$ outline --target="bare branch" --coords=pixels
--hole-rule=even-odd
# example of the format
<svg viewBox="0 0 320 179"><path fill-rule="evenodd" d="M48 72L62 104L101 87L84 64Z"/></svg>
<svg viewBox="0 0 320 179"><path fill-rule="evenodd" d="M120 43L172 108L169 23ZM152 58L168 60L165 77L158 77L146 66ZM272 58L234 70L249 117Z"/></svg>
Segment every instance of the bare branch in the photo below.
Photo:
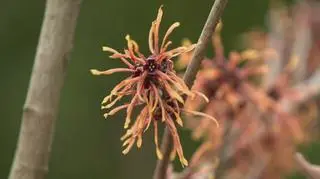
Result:
<svg viewBox="0 0 320 179"><path fill-rule="evenodd" d="M294 19L295 23L295 41L293 47L293 57L291 58L297 58L294 60L297 60L296 68L294 72L293 77L294 81L297 82L304 80L307 74L307 68L308 56L311 48L312 42L311 26L308 22L309 18L309 14L308 12L309 8L307 4L305 2L301 2L299 6L298 7L299 9Z"/></svg>
<svg viewBox="0 0 320 179"><path fill-rule="evenodd" d="M280 19L282 12L284 11L277 7L276 9L276 7L269 11L268 21L267 19L267 21L270 28L270 35L268 43L269 48L274 49L276 49L279 55L278 59L268 59L266 62L268 66L269 72L265 74L263 84L265 89L268 89L274 84L277 77L280 73L283 67L282 61L280 59L283 59L283 55L281 52L284 50L285 46L285 36L286 26L285 28L286 23L279 23L279 17ZM270 1L273 2L275 1Z"/></svg>
<svg viewBox="0 0 320 179"><path fill-rule="evenodd" d="M294 101L286 98L282 99L281 103L283 107L286 111L289 111L295 108L295 106L296 106L310 99L310 98L320 94L320 69L319 69L309 78L305 80L291 89L290 90L294 92L297 92L297 96L295 97Z"/></svg>
<svg viewBox="0 0 320 179"><path fill-rule="evenodd" d="M34 64L26 100L24 105L19 138L12 167L10 172L9 179L44 179L48 172L48 164L50 156L54 127L57 116L61 90L63 86L65 76L67 67L67 59L72 47L73 38L76 25L76 20L78 16L81 2L81 0L48 0L46 4L46 8Z"/></svg>
<svg viewBox="0 0 320 179"><path fill-rule="evenodd" d="M320 179L320 166L311 164L304 158L302 154L298 153L296 153L295 160L301 172L302 172L311 179Z"/></svg>
<svg viewBox="0 0 320 179"><path fill-rule="evenodd" d="M205 56L205 52L207 45L210 40L210 38L214 31L216 26L221 18L223 11L228 1L229 0L215 0L209 15L200 36L198 40L197 46L195 50L192 58L187 68L186 72L184 76L184 80L188 87L191 87L195 79L197 73L200 67L201 62ZM165 175L168 167L169 161L170 152L172 149L172 141L168 127L165 130L162 141L161 149L164 154L163 160L158 160L154 175L154 179L165 179L166 177Z"/></svg>
<svg viewBox="0 0 320 179"><path fill-rule="evenodd" d="M256 179L260 178L260 176L262 172L268 164L270 162L271 158L271 154L267 154L269 155L263 157L261 156L256 156L252 166L247 174L244 178L247 179Z"/></svg>
<svg viewBox="0 0 320 179"><path fill-rule="evenodd" d="M214 4L207 19L206 23L198 40L197 47L196 47L191 60L186 70L186 72L184 76L184 80L189 88L192 86L200 66L201 62L204 58L207 45L210 40L215 28L219 21L222 15L224 9L228 1L229 0L215 0Z"/></svg>
<svg viewBox="0 0 320 179"><path fill-rule="evenodd" d="M220 149L219 148L219 152L218 156L219 162L218 166L214 172L214 176L218 179L222 177L225 171L228 167L227 162L229 158L230 149L231 145L234 141L235 137L239 136L239 132L232 132L233 121L228 120L225 125L224 128L223 143Z"/></svg>
<svg viewBox="0 0 320 179"><path fill-rule="evenodd" d="M310 99L310 97L317 95L320 93L320 69L319 69L309 78L300 84L293 88L299 91L302 91L303 93L300 98L300 101L305 101L309 99Z"/></svg>

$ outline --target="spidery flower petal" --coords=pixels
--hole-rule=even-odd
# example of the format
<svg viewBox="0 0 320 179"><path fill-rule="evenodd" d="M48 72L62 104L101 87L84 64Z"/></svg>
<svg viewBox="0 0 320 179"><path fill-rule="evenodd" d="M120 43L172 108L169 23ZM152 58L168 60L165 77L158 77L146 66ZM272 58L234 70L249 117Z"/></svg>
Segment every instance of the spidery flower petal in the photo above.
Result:
<svg viewBox="0 0 320 179"><path fill-rule="evenodd" d="M103 71L92 69L91 72L94 75L108 75L120 72L127 73L128 77L115 86L111 91L111 93L103 99L101 109L110 111L104 114L105 118L109 117L126 108L126 115L124 125L126 132L121 138L124 147L123 154L127 154L135 144L139 149L142 145L142 137L152 124L154 128L154 140L156 148L156 154L159 159L164 158L159 147L158 134L159 123L166 125L170 130L174 145L171 155L172 159L177 155L183 167L189 164L184 155L176 124L183 127L183 122L181 116L181 112L187 112L196 115L213 119L211 116L195 111L186 111L182 109L185 103L185 96L192 98L199 96L208 102L208 98L202 93L195 91L191 91L180 77L176 73L174 69L173 57L191 51L195 48L195 44L191 44L187 47L180 47L168 49L170 44L172 43L169 39L169 35L181 24L177 21L169 27L160 44L159 37L160 24L163 16L162 5L158 11L158 15L151 25L148 38L150 54L146 57L139 51L138 43L131 38L130 35L126 35L127 47L122 53L110 47L103 47L103 51L111 53L110 58L119 59L127 66ZM130 101L118 106L113 107L125 97L129 97ZM133 112L139 105L141 110L136 117Z"/></svg>

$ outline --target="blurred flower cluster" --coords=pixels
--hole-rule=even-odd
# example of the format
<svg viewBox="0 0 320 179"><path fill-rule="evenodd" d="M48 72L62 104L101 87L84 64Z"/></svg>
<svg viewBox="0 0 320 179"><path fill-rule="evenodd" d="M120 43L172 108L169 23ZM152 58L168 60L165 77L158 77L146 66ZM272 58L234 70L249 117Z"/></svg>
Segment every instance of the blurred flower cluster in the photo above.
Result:
<svg viewBox="0 0 320 179"><path fill-rule="evenodd" d="M186 117L188 128L192 130L192 137L196 140L202 139L202 143L192 157L188 168L175 176L191 179L200 178L252 178L271 179L282 178L295 169L294 157L298 145L309 141L315 136L314 129L317 124L315 120L318 116L319 103L315 95L319 93L320 86L319 33L316 29L320 27L319 16L315 16L317 9L306 3L300 3L292 7L286 7L273 4L268 17L270 30L268 33L261 31L253 30L242 35L243 51L232 51L226 57L220 33L222 29L222 22L220 22L212 36L212 42L214 57L203 59L202 67L197 76L193 89L201 92L209 98L209 104L202 99L190 99L186 102L185 109L201 111L212 116L219 120L220 128L208 119L191 116ZM176 66L182 70L186 67L192 56L192 50L179 56ZM190 40L184 40L182 44L186 47L192 46Z"/></svg>

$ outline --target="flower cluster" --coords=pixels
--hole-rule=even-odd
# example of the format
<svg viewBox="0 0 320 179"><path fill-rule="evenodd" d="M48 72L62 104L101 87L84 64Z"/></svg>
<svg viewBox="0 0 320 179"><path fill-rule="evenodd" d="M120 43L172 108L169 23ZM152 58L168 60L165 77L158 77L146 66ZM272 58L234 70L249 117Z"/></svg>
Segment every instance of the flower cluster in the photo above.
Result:
<svg viewBox="0 0 320 179"><path fill-rule="evenodd" d="M195 45L193 44L188 47L179 47L169 50L168 49L172 42L167 40L169 36L180 24L177 22L171 25L165 34L161 43L159 40L159 28L163 14L162 7L160 7L156 19L152 22L149 34L149 49L151 54L146 57L140 52L138 44L127 35L126 37L127 43L127 49L124 50L124 54L109 47L103 47L103 50L113 54L109 58L119 59L128 67L122 68L117 68L104 71L93 69L91 71L93 75L109 75L118 72L126 72L130 75L113 88L110 94L103 99L102 104L102 109L113 109L103 115L106 117L113 115L119 111L126 109L126 117L124 125L126 132L122 138L124 149L122 154L127 154L135 143L139 149L142 144L142 136L152 122L154 129L154 140L156 147L157 158L162 159L162 154L159 148L158 135L158 123L163 123L169 128L173 141L173 147L172 156L178 155L182 166L189 165L184 156L176 125L182 126L183 122L181 118L181 113L183 112L204 117L214 121L216 120L212 117L200 112L189 110L183 108L185 101L185 96L191 98L200 97L207 101L206 96L199 92L195 91L189 89L181 78L175 72L174 67L173 58L194 49ZM143 107L131 126L132 116L133 111L138 105ZM125 96L131 97L131 101L113 108L113 106Z"/></svg>
<svg viewBox="0 0 320 179"><path fill-rule="evenodd" d="M227 170L224 174L231 178L246 178L245 175L252 172L251 170L259 170L254 167L261 166L262 170L261 178L277 178L290 171L293 167L293 159L296 144L305 140L305 131L303 131L305 121L301 118L301 114L292 113L285 108L283 103L283 99L292 100L298 95L297 91L292 90L292 81L291 77L297 68L297 58L291 58L283 67L281 73L277 74L274 81L269 85L265 84L270 68L268 68L269 64L282 60L276 49L270 48L261 48L261 43L255 43L259 44L260 48L250 48L241 52L231 52L229 56L225 57L220 35L220 31L222 27L222 23L220 23L212 37L212 41L215 54L214 59L204 58L202 67L197 76L193 89L204 93L208 98L210 102L206 105L202 99L192 100L188 100L185 107L191 110L201 110L208 114L216 117L219 121L221 127L217 129L215 125L210 121L206 119L196 120L190 117L187 121L187 125L193 132L194 139L204 138L204 141L194 154L191 160L190 167L196 168L190 176L197 178L204 173L211 175L213 170L217 172L215 177L221 177L220 167L228 166ZM191 52L180 55L177 63L182 70L189 61ZM186 47L192 45L188 40L183 42ZM217 157L220 161L217 166Z"/></svg>

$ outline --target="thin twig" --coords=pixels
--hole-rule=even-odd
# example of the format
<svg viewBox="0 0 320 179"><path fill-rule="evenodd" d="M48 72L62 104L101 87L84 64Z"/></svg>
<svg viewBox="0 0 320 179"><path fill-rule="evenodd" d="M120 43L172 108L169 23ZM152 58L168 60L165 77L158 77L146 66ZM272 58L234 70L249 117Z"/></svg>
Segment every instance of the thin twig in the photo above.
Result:
<svg viewBox="0 0 320 179"><path fill-rule="evenodd" d="M223 11L228 1L229 0L215 0L209 15L200 36L198 40L197 46L194 52L192 59L187 68L186 72L184 76L184 80L186 84L189 88L193 85L196 75L200 67L201 62L205 56L205 52L207 45L210 40L210 38L214 31L216 26L221 18ZM168 167L170 155L172 148L172 141L170 133L168 128L165 128L161 146L161 150L163 151L164 156L162 160L158 160L156 168L154 174L154 179L166 179L166 172Z"/></svg>
<svg viewBox="0 0 320 179"><path fill-rule="evenodd" d="M308 57L310 52L311 46L313 42L312 41L311 25L312 24L308 23L310 18L310 13L307 11L310 9L307 3L303 1L299 3L298 7L299 9L294 18L295 24L295 41L293 47L292 55L294 55L293 58L298 58L296 59L297 61L296 68L293 75L293 82L297 82L301 81L305 79L307 75L307 69Z"/></svg>
<svg viewBox="0 0 320 179"><path fill-rule="evenodd" d="M269 72L264 75L263 84L263 88L267 89L271 88L274 84L283 67L283 65L280 59L283 59L283 54L280 52L284 49L285 45L285 35L284 35L286 30L285 27L286 24L282 23L278 23L281 16L282 11L278 7L274 7L272 8L274 9L269 11L268 20L267 22L269 27L270 27L270 31L268 41L268 47L272 49L275 49L279 55L279 59L270 59L266 60L266 64L268 65ZM274 2L278 2L276 1L271 1L271 6L275 6Z"/></svg>
<svg viewBox="0 0 320 179"><path fill-rule="evenodd" d="M265 168L269 163L271 159L271 154L267 154L269 155L262 157L264 156L256 156L251 168L250 168L249 172L245 175L244 179L256 179L260 178L262 173Z"/></svg>
<svg viewBox="0 0 320 179"><path fill-rule="evenodd" d="M43 22L36 55L26 100L24 105L20 132L14 159L10 174L8 179L44 179L48 172L48 164L50 155L55 123L57 116L61 90L63 86L67 65L68 56L71 50L76 23L80 8L81 0L47 0L44 18Z"/></svg>
<svg viewBox="0 0 320 179"><path fill-rule="evenodd" d="M294 158L297 164L300 171L304 174L311 179L320 179L320 167L319 165L315 165L311 164L304 158L302 154L298 153L297 152Z"/></svg>
<svg viewBox="0 0 320 179"><path fill-rule="evenodd" d="M226 119L224 132L223 139L223 143L219 151L218 157L219 161L218 167L215 169L214 174L215 178L219 179L220 178L222 177L226 169L229 167L228 164L229 155L228 154L230 150L231 145L234 141L234 137L239 136L239 132L238 135L234 135L237 134L234 132L232 132L233 121L227 120Z"/></svg>
<svg viewBox="0 0 320 179"><path fill-rule="evenodd" d="M282 99L281 104L285 111L290 111L300 104L301 104L304 102L305 102L311 98L316 96L320 94L320 69L316 71L315 71L313 75L307 79L298 84L291 89L289 89L297 93L298 95L294 101L293 103L292 100L286 98Z"/></svg>
<svg viewBox="0 0 320 179"><path fill-rule="evenodd" d="M222 145L219 150L218 157L217 156L218 163L217 167L212 167L209 173L213 173L211 171L215 171L213 176L218 179L219 178L223 175L223 173L228 166L227 165L230 154L232 152L230 148L232 143L233 143L237 137L241 135L239 130L235 131L232 127L233 123L229 119L225 121L223 137L223 141ZM195 174L193 173L198 171L196 170L201 167L194 165L193 166L189 166L180 174L179 179L191 179L191 177Z"/></svg>
<svg viewBox="0 0 320 179"><path fill-rule="evenodd" d="M228 1L229 0L215 0L214 4L207 19L206 23L198 40L197 46L193 55L192 59L189 64L186 70L186 72L184 76L184 80L188 87L192 86L195 79L197 73L201 64L201 62L205 55L205 51L208 43L209 42L214 31L216 26L218 23L222 15L224 9Z"/></svg>

